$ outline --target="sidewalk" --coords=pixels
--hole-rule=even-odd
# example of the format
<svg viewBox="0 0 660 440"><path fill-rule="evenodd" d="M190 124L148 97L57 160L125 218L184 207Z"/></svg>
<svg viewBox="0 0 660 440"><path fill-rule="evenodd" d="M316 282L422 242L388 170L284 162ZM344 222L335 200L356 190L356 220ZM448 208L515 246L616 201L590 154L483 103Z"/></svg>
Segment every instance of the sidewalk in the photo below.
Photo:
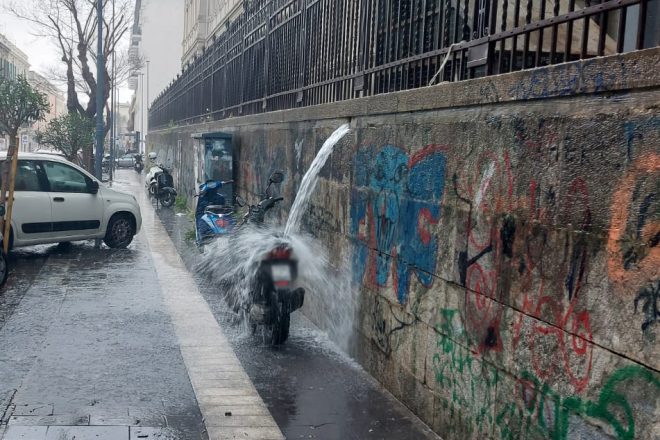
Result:
<svg viewBox="0 0 660 440"><path fill-rule="evenodd" d="M161 225L144 195L139 195L144 219L142 231L128 250L94 249L91 243L73 245L70 250L47 258L36 279L0 331L0 433L5 440L26 439L36 440L91 439L102 440L141 439L217 439L232 438L279 439L283 437L244 371Z"/></svg>

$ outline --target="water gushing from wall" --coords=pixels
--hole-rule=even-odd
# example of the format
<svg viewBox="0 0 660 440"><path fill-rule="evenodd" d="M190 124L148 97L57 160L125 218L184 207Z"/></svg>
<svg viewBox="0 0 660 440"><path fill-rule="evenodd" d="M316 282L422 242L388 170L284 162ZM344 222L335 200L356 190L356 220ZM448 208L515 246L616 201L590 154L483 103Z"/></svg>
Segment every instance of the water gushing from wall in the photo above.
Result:
<svg viewBox="0 0 660 440"><path fill-rule="evenodd" d="M337 142L350 130L347 123L333 133L324 144L303 179L285 228L273 225L254 226L248 225L239 229L231 238L219 239L207 246L198 270L207 275L215 285L220 286L227 302L247 329L247 315L251 301L251 289L262 258L278 245L287 244L294 250L293 257L298 260L298 278L295 287L304 287L306 292L303 311L311 320L328 333L329 338L347 352L354 332L354 325L357 315L357 296L353 287L351 267L347 257L330 257L325 247L312 236L299 231L299 224L318 180L318 175Z"/></svg>
<svg viewBox="0 0 660 440"><path fill-rule="evenodd" d="M316 186L318 181L318 175L333 151L335 146L350 130L349 124L344 124L337 129L324 143L309 169L304 176L292 207L289 216L284 232L290 234L298 231L301 219L306 210L310 197Z"/></svg>

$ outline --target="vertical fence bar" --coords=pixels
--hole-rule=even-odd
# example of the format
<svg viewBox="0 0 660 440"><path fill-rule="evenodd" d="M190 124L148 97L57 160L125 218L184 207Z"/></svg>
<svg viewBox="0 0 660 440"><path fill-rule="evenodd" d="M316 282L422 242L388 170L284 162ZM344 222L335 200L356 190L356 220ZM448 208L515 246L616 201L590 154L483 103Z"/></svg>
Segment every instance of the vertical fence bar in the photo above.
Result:
<svg viewBox="0 0 660 440"><path fill-rule="evenodd" d="M517 50L518 36L514 36L512 39L511 63L511 72L517 68L515 67L517 56ZM513 27L516 28L519 26L520 12L520 0L515 0L514 11L514 20ZM503 1L509 1L505 0Z"/></svg>
<svg viewBox="0 0 660 440"><path fill-rule="evenodd" d="M616 50L618 54L623 52L625 37L625 26L627 13L627 9L628 8L624 7L619 10L619 18L617 32L617 48Z"/></svg>
<svg viewBox="0 0 660 440"><path fill-rule="evenodd" d="M566 25L566 38L564 52L564 62L568 62L570 60L572 47L573 29L573 20L569 20ZM570 13L574 11L575 7L575 0L569 0L569 4L568 11Z"/></svg>
<svg viewBox="0 0 660 440"><path fill-rule="evenodd" d="M542 27L538 31L538 37L537 48L535 58L535 63L534 67L540 66L542 60L543 44L544 31ZM548 0L540 0L540 13L539 20L545 20L546 1Z"/></svg>
<svg viewBox="0 0 660 440"><path fill-rule="evenodd" d="M581 44L580 58L583 59L587 57L588 51L588 39L589 29L590 17L586 16L583 20L583 26Z"/></svg>
<svg viewBox="0 0 660 440"><path fill-rule="evenodd" d="M549 63L554 65L555 61L556 51L557 48L558 32L559 29L557 24L553 24L552 28L551 39L550 58ZM558 17L560 10L560 2L556 0L553 9L553 17Z"/></svg>
<svg viewBox="0 0 660 440"><path fill-rule="evenodd" d="M530 44L530 32L526 32L524 35L523 60L522 58L522 68L525 69L527 68L527 60ZM526 13L526 17L525 21L526 25L531 23L533 3L532 5L532 0L527 0Z"/></svg>
<svg viewBox="0 0 660 440"><path fill-rule="evenodd" d="M606 35L608 23L608 12L602 12L599 16L599 34L597 54L599 56L604 56L606 38L607 34Z"/></svg>
<svg viewBox="0 0 660 440"><path fill-rule="evenodd" d="M500 42L500 48L499 63L497 73L503 73L512 70L509 63L509 68L505 70L506 46L506 38L502 38ZM502 33L507 29L506 23L507 23L508 4L508 0L502 0L502 15L501 17L502 21L500 29ZM555 3L558 4L558 1Z"/></svg>
<svg viewBox="0 0 660 440"><path fill-rule="evenodd" d="M641 0L639 6L639 14L638 18L637 31L636 44L635 46L638 51L644 48L644 41L646 20L647 10L647 0Z"/></svg>

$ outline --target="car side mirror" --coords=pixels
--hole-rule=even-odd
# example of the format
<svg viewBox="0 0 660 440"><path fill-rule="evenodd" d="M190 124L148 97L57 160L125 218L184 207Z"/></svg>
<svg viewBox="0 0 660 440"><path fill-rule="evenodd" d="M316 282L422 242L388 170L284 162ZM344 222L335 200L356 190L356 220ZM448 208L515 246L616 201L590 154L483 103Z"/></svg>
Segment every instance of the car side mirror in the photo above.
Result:
<svg viewBox="0 0 660 440"><path fill-rule="evenodd" d="M89 183L89 192L92 194L97 194L99 190L99 184L97 181L93 180Z"/></svg>

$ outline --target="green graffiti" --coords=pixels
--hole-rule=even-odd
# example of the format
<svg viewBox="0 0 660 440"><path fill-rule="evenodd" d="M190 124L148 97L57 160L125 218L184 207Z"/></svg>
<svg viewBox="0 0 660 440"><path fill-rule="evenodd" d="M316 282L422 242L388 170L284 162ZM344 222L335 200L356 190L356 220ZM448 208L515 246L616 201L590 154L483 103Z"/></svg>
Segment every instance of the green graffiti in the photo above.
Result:
<svg viewBox="0 0 660 440"><path fill-rule="evenodd" d="M460 315L456 309L444 309L440 311L441 322L435 327L438 334L436 345L437 351L432 358L437 388L442 389L442 411L447 417L446 428L461 433L460 437L470 438L473 433L488 432L493 421L500 438L507 440L530 439L569 440L571 418L576 416L588 420L599 421L609 426L618 440L634 440L636 432L634 409L625 394L632 391L631 385L654 391L660 392L660 375L639 365L631 365L618 369L607 378L596 399L592 400L577 396L563 397L531 372L522 372L517 380L514 394L505 387L499 387L500 371L483 360L467 348L467 336L460 322Z"/></svg>
<svg viewBox="0 0 660 440"><path fill-rule="evenodd" d="M591 401L575 396L567 397L563 399L545 383L542 383L529 372L524 372L519 380L524 400L521 408L518 402L512 401L505 403L495 419L500 432L500 437L504 439L523 438L545 438L553 440L568 440L571 415L596 419L600 420L611 426L618 440L633 440L635 436L635 419L633 410L625 395L617 387L624 382L629 381L641 382L660 390L660 380L657 374L640 366L635 365L621 368L612 374L604 385L597 400ZM623 414L623 422L617 418L617 414ZM532 395L525 395L526 390ZM515 432L511 427L516 427Z"/></svg>
<svg viewBox="0 0 660 440"><path fill-rule="evenodd" d="M467 344L467 336L464 329L460 325L458 311L454 309L442 309L441 314L441 321L435 329L439 333L436 345L438 351L433 357L433 366L437 387L446 391L442 398L442 412L448 421L447 425L453 430L468 438L475 436L479 438L486 433L493 420L494 396L495 386L499 379L499 370L479 359L470 349L462 344ZM484 388L493 392L484 392Z"/></svg>

